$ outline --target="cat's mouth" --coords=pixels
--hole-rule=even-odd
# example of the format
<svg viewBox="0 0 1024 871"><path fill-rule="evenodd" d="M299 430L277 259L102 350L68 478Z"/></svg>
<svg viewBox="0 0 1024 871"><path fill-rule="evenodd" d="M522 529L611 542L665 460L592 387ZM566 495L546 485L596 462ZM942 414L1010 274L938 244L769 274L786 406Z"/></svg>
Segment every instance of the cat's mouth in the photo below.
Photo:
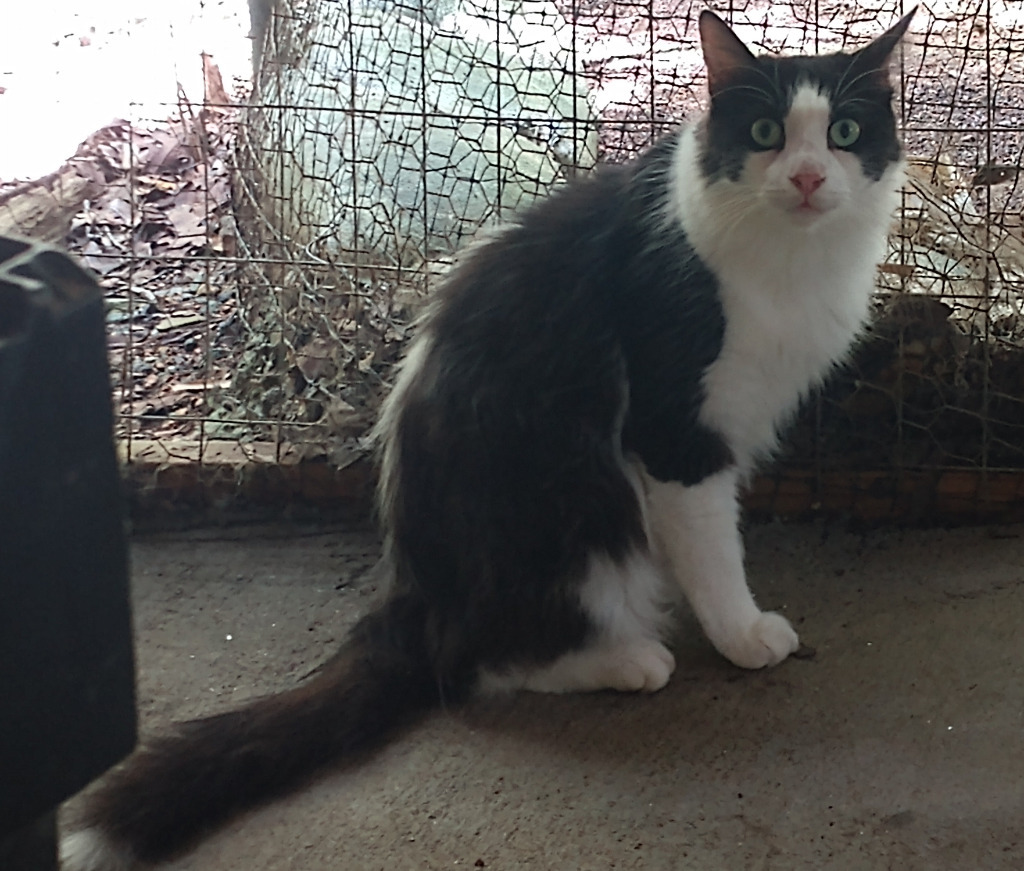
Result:
<svg viewBox="0 0 1024 871"><path fill-rule="evenodd" d="M795 191L778 189L771 192L769 196L775 209L787 215L798 224L805 225L811 224L832 212L839 204L834 196L825 191L818 191L802 195Z"/></svg>
<svg viewBox="0 0 1024 871"><path fill-rule="evenodd" d="M818 199L806 198L791 204L788 210L800 223L812 223L823 216L831 210L830 205Z"/></svg>

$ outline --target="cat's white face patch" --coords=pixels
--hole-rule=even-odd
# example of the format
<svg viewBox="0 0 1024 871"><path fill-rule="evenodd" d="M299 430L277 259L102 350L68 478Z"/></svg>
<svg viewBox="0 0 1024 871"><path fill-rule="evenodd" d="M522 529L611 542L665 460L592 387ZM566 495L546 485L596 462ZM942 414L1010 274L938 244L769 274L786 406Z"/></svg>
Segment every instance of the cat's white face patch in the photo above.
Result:
<svg viewBox="0 0 1024 871"><path fill-rule="evenodd" d="M844 206L863 177L859 162L855 156L829 146L829 129L832 113L828 96L820 92L815 85L803 84L797 87L784 121L785 141L782 150L753 153L748 160L746 171L747 181L758 188L758 195L798 224L811 225Z"/></svg>

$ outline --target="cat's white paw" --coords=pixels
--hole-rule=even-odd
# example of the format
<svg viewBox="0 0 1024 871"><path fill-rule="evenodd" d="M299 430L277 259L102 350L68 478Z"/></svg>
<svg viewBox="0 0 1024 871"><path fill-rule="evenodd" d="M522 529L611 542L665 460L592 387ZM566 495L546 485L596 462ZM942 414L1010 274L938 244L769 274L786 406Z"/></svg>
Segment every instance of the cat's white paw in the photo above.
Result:
<svg viewBox="0 0 1024 871"><path fill-rule="evenodd" d="M661 643L653 640L643 640L620 646L609 651L605 666L605 684L608 688L628 692L655 692L663 688L668 682L676 666L674 655Z"/></svg>
<svg viewBox="0 0 1024 871"><path fill-rule="evenodd" d="M608 642L568 653L548 665L528 671L515 670L498 674L485 672L481 674L481 687L486 691L503 691L518 689L552 693L589 692L611 689L626 692L656 692L666 685L676 666L674 655L659 641L648 639L640 639L617 644Z"/></svg>
<svg viewBox="0 0 1024 871"><path fill-rule="evenodd" d="M720 649L723 654L736 665L744 668L755 669L777 665L799 648L799 639L789 622L779 614L772 612L763 612L740 636L732 639Z"/></svg>

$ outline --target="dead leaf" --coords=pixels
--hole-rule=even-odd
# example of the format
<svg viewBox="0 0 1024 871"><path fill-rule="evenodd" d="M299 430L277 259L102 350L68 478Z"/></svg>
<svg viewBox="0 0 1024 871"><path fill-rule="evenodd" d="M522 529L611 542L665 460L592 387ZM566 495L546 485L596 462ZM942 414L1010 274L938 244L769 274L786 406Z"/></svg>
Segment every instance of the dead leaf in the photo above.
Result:
<svg viewBox="0 0 1024 871"><path fill-rule="evenodd" d="M176 235L180 237L201 237L205 235L205 222L204 217L196 213L192 205L184 204L176 204L166 211L166 217Z"/></svg>
<svg viewBox="0 0 1024 871"><path fill-rule="evenodd" d="M163 193L172 193L178 189L178 183L171 180L153 176L140 177L140 181L147 183L154 189Z"/></svg>
<svg viewBox="0 0 1024 871"><path fill-rule="evenodd" d="M89 268L102 275L106 275L124 265L124 261L119 258L110 256L94 239L89 241L79 255Z"/></svg>
<svg viewBox="0 0 1024 871"><path fill-rule="evenodd" d="M375 350L370 350L362 357L357 361L357 369L363 373L368 373L372 368L375 357Z"/></svg>
<svg viewBox="0 0 1024 871"><path fill-rule="evenodd" d="M133 216L131 204L122 198L115 197L106 201L104 205L104 211L108 217L112 218L117 222L123 224L130 224Z"/></svg>
<svg viewBox="0 0 1024 871"><path fill-rule="evenodd" d="M185 314L181 315L174 315L166 317L159 322L155 328L157 331L164 332L174 329L200 324L205 321L205 317L200 314Z"/></svg>
<svg viewBox="0 0 1024 871"><path fill-rule="evenodd" d="M213 60L212 56L204 52L201 56L202 60L205 86L205 102L225 107L230 105L231 101L224 87L222 77L218 66Z"/></svg>
<svg viewBox="0 0 1024 871"><path fill-rule="evenodd" d="M144 174L178 174L193 167L198 161L198 152L194 136L188 131L182 129L180 124L176 124L171 127L154 131L152 144L143 150L142 167Z"/></svg>
<svg viewBox="0 0 1024 871"><path fill-rule="evenodd" d="M333 378L337 371L337 367L333 360L332 345L322 340L314 340L296 353L296 364L304 377L311 382L323 377Z"/></svg>
<svg viewBox="0 0 1024 871"><path fill-rule="evenodd" d="M191 393L196 392L200 392L209 389L225 389L229 387L231 383L230 379L224 379L219 381L213 382L178 383L171 386L171 391L176 393L183 392Z"/></svg>

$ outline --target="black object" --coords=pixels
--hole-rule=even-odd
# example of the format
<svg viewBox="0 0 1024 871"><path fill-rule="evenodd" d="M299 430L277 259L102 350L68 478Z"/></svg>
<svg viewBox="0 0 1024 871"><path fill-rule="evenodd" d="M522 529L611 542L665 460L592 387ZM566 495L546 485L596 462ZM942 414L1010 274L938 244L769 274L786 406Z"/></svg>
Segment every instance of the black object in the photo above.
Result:
<svg viewBox="0 0 1024 871"><path fill-rule="evenodd" d="M136 741L133 653L129 610L126 545L114 444L102 295L92 277L59 250L0 235L0 705L0 865L5 871L53 867L53 808L127 754ZM51 858L43 865L40 851Z"/></svg>

